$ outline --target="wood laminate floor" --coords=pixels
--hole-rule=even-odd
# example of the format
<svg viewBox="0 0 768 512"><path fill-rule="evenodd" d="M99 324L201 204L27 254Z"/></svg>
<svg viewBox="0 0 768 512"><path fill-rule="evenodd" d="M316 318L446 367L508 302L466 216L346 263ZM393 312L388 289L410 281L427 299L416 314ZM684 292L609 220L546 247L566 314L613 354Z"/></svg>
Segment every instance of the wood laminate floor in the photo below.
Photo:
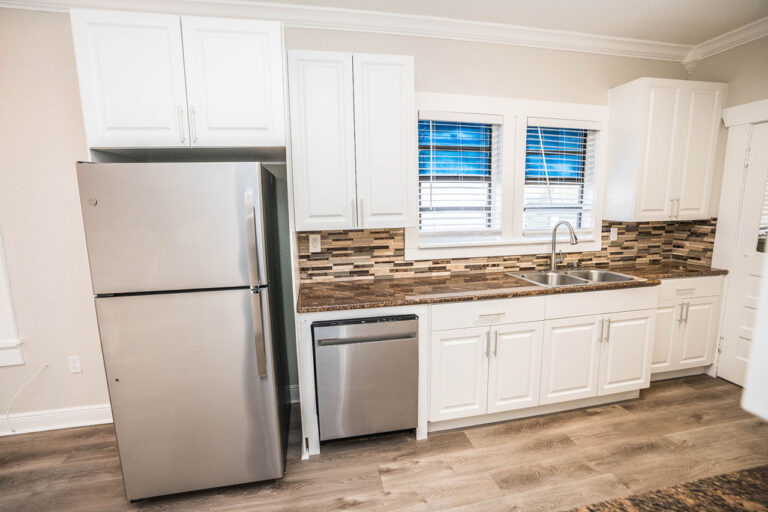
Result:
<svg viewBox="0 0 768 512"><path fill-rule="evenodd" d="M768 424L743 411L739 405L741 389L720 379L698 376L653 384L639 399L616 404L446 432L432 433L426 441L415 441L412 435L403 434L323 444L322 455L300 462L297 442L293 445L285 477L280 480L191 493L130 504L125 501L113 428L109 425L0 437L0 511L100 511L161 510L194 511L209 510L234 511L413 510L560 510L634 494L768 463Z"/></svg>

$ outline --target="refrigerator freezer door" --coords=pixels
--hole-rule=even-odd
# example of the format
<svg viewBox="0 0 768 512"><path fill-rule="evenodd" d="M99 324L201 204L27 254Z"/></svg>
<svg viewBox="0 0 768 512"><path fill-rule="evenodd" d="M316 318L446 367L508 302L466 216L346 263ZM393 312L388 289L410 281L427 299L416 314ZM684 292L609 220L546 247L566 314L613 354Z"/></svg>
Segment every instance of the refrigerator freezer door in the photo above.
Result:
<svg viewBox="0 0 768 512"><path fill-rule="evenodd" d="M82 163L76 166L94 293L99 294L218 288L264 284L259 261L263 261L262 224L259 187L260 165L255 163L130 163L105 164ZM249 241L257 251L250 250Z"/></svg>
<svg viewBox="0 0 768 512"><path fill-rule="evenodd" d="M257 369L256 335L265 331L253 328L252 297L261 295L246 289L96 298L96 307L126 492L129 499L133 499L281 477L283 468L275 396L271 345L265 342L267 378L259 378Z"/></svg>

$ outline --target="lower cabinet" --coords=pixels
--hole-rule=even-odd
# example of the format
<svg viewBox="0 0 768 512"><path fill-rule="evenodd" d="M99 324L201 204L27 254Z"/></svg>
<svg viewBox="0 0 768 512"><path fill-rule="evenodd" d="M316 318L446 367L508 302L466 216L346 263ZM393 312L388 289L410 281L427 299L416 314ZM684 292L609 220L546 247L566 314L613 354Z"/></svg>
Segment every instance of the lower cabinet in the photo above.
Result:
<svg viewBox="0 0 768 512"><path fill-rule="evenodd" d="M438 421L506 411L539 405L539 384L542 338L542 322L528 322L516 324L437 331L432 334L431 352L430 421Z"/></svg>
<svg viewBox="0 0 768 512"><path fill-rule="evenodd" d="M657 310L652 363L652 372L655 373L711 365L714 360L717 333L716 326L719 309L719 296L686 298L661 301Z"/></svg>
<svg viewBox="0 0 768 512"><path fill-rule="evenodd" d="M545 321L542 364L540 404L549 404L634 390L648 387L650 379L650 365L654 328L653 330L655 310L642 310L630 312L583 316Z"/></svg>

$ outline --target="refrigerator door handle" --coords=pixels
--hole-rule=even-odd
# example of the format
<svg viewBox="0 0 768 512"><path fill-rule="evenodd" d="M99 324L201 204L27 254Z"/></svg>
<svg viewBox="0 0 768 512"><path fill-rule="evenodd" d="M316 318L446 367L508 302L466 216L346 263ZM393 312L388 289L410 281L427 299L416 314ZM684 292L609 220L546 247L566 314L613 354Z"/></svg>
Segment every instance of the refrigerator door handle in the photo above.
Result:
<svg viewBox="0 0 768 512"><path fill-rule="evenodd" d="M256 291L251 293L252 320L254 332L254 339L257 364L257 368L258 376L262 378L267 377L267 365L266 344L268 332L265 328L266 324L264 320L264 309L261 303L261 292Z"/></svg>
<svg viewBox="0 0 768 512"><path fill-rule="evenodd" d="M247 189L244 194L245 202L244 208L245 214L245 221L246 239L248 263L249 277L249 285L257 288L260 284L260 279L261 259L259 253L258 243L256 210L254 202L254 195L252 189Z"/></svg>

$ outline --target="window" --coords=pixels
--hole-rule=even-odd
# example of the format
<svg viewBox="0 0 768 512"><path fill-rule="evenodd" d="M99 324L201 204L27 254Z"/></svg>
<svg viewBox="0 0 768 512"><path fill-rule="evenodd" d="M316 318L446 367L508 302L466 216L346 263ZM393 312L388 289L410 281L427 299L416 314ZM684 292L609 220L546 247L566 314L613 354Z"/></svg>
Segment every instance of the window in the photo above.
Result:
<svg viewBox="0 0 768 512"><path fill-rule="evenodd" d="M591 230L594 222L592 208L593 204L597 138L597 130L535 126L527 126L526 140L523 219L523 233L528 234L551 230L557 222L564 220L570 222L576 230Z"/></svg>
<svg viewBox="0 0 768 512"><path fill-rule="evenodd" d="M419 233L424 234L485 234L500 230L500 125L481 123L426 120L420 120L418 125L419 153Z"/></svg>

